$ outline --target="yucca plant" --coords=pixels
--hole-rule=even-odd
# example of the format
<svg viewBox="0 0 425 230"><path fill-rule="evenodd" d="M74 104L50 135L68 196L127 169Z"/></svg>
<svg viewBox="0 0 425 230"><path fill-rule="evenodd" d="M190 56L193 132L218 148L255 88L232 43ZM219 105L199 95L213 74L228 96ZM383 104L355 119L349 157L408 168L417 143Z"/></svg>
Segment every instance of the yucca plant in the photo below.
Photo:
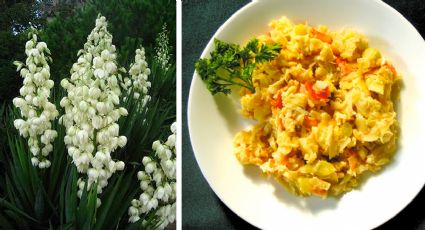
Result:
<svg viewBox="0 0 425 230"><path fill-rule="evenodd" d="M40 50L47 51L49 43L41 43L31 34L32 44L28 44L28 57L38 63L32 67L30 62L16 63L24 78L24 85L27 87L13 105L4 103L0 107L0 208L0 226L9 229L103 229L162 228L174 220L175 215L170 209L175 207L175 189L171 188L172 196L169 187L170 183L175 183L175 178L171 172L175 167L175 125L170 129L176 117L175 104L175 60L168 49L167 53L169 62L165 65L159 62L157 53L144 53L144 48L139 45L137 51L133 51L133 60L123 67L115 58L119 59L107 30L105 18L98 16L95 32L88 39L71 71L71 75L63 80L61 85L52 83L47 77L48 56L33 50L40 46ZM141 186L139 171L151 171L145 164L147 157L168 176L156 180L157 184L150 186ZM142 193L149 193L153 204L156 199L157 205L151 205L148 211L135 213L134 206ZM29 133L35 124L39 124L48 121L39 132ZM159 144L168 148L166 156L158 153ZM45 89L41 99L36 99L40 94L39 86L50 89L49 94ZM45 107L51 108L49 113L43 113ZM167 187L167 196L164 196L164 186ZM158 41L157 47L167 41ZM41 55L44 59L40 61L37 55ZM102 136L107 130L110 134ZM142 178L153 180L150 176ZM43 115L50 115L48 119Z"/></svg>

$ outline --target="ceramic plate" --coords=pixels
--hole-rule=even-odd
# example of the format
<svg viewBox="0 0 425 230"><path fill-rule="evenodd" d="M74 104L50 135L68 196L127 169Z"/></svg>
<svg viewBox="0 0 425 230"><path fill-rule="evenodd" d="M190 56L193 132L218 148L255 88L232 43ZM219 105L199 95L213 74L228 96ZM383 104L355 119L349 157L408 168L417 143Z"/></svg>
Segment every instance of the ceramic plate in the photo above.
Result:
<svg viewBox="0 0 425 230"><path fill-rule="evenodd" d="M211 95L197 74L193 75L188 106L188 120L190 136L196 159L204 176L215 193L231 210L251 224L263 229L311 229L315 228L338 229L368 229L376 227L389 220L409 204L422 188L425 182L425 156L423 152L425 140L423 133L425 129L425 41L410 23L399 13L379 0L296 0L261 0L252 2L238 11L219 28L214 37L229 42L244 44L251 38L267 32L269 21L284 16L297 23L307 22L314 26L321 24L329 26L332 30L338 30L344 27L350 27L366 35L370 46L377 48L393 63L403 78L403 85L398 113L398 118L401 125L401 134L398 150L393 161L377 174L373 175L363 182L360 187L339 198L301 198L288 193L286 189L272 179L262 176L257 166L242 166L233 155L232 140L235 134L252 123L239 114L240 104L237 96ZM212 50L213 37L204 50L202 57L207 57Z"/></svg>

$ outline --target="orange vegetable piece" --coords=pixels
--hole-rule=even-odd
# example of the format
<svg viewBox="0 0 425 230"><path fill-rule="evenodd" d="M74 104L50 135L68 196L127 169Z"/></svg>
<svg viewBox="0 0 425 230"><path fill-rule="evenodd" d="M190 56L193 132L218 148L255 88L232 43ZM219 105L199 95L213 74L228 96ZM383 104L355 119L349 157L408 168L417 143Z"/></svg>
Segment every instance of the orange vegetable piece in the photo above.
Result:
<svg viewBox="0 0 425 230"><path fill-rule="evenodd" d="M350 156L348 159L349 165L351 170L354 171L355 171L357 164L357 160L355 156Z"/></svg>
<svg viewBox="0 0 425 230"><path fill-rule="evenodd" d="M318 188L314 188L312 191L312 193L313 193L319 196L324 197L327 195L327 190Z"/></svg>
<svg viewBox="0 0 425 230"><path fill-rule="evenodd" d="M357 167L357 163L359 162L359 158L358 154L355 150L351 148L352 149L348 149L348 153L349 155L348 160L349 166L352 171L356 171L355 170Z"/></svg>
<svg viewBox="0 0 425 230"><path fill-rule="evenodd" d="M329 87L327 87L323 89L319 90L315 90L313 87L313 85L311 82L307 82L306 84L305 82L305 87L309 94L312 99L317 100L326 99L330 96L330 92Z"/></svg>
<svg viewBox="0 0 425 230"><path fill-rule="evenodd" d="M277 95L277 98L276 99L272 99L271 104L274 107L279 109L283 108L282 96L280 90Z"/></svg>
<svg viewBox="0 0 425 230"><path fill-rule="evenodd" d="M341 57L337 56L336 59L336 63L338 66L342 64L346 64L348 62L346 60Z"/></svg>
<svg viewBox="0 0 425 230"><path fill-rule="evenodd" d="M344 76L350 73L351 71L352 73L352 69L351 67L346 60L340 57L337 57L336 59L336 63L340 68L341 74Z"/></svg>
<svg viewBox="0 0 425 230"><path fill-rule="evenodd" d="M304 119L307 124L311 126L316 126L318 125L318 121L309 117L308 115L305 115Z"/></svg>
<svg viewBox="0 0 425 230"><path fill-rule="evenodd" d="M324 33L320 32L313 28L312 29L311 31L313 36L318 39L326 43L330 44L332 43L332 39L331 36L328 35Z"/></svg>
<svg viewBox="0 0 425 230"><path fill-rule="evenodd" d="M289 157L290 156L286 155L285 156L281 158L281 162L279 162L283 165L288 166L289 162Z"/></svg>

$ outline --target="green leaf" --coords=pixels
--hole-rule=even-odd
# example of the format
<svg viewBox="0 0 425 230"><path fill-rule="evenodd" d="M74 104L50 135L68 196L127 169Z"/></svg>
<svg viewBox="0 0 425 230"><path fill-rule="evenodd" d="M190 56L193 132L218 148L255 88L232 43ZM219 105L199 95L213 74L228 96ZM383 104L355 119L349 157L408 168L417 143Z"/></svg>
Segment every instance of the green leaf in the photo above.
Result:
<svg viewBox="0 0 425 230"><path fill-rule="evenodd" d="M97 204L97 183L96 183L92 185L92 188L89 194L88 199L88 206L87 204L88 213L89 213L87 218L88 220L86 223L87 229L92 229L95 223L96 218Z"/></svg>
<svg viewBox="0 0 425 230"><path fill-rule="evenodd" d="M246 88L252 92L256 91L255 90L252 80L252 74L255 68L256 64L272 60L279 53L281 48L278 44L259 44L258 39L251 39L243 49L238 44L227 43L215 38L214 42L215 48L210 54L210 58L199 59L195 64L195 68L198 74L205 83L208 90L213 94L219 93L230 94L232 85Z"/></svg>
<svg viewBox="0 0 425 230"><path fill-rule="evenodd" d="M105 198L102 205L101 205L99 213L100 213L97 220L97 225L94 227L97 229L102 229L102 227L103 227L112 226L110 225L105 225L105 222L109 220L105 217L107 217L108 213L109 210L115 210L115 207L112 209L113 206L112 205L114 201L113 197L114 198L120 189L120 186L119 186L122 179L122 175L121 177L118 177L118 181L116 185L117 186L113 186L111 191L109 194L105 194ZM111 221L110 218L109 221Z"/></svg>
<svg viewBox="0 0 425 230"><path fill-rule="evenodd" d="M43 219L44 211L44 206L45 204L44 199L44 195L42 190L43 190L42 186L39 186L38 190L36 194L34 205L34 210L36 219Z"/></svg>
<svg viewBox="0 0 425 230"><path fill-rule="evenodd" d="M65 197L63 198L65 203L65 218L66 222L72 222L76 221L76 217L77 201L78 197L77 196L77 171L74 165L72 165L69 174L69 179L67 184L66 182L66 193L62 195Z"/></svg>
<svg viewBox="0 0 425 230"><path fill-rule="evenodd" d="M22 138L18 137L14 145L16 148L16 152L12 156L14 163L14 175L16 175L15 179L23 188L26 193L28 200L34 200L34 195L37 190L37 184L39 180L38 175L31 163L28 151L27 150L24 145Z"/></svg>
<svg viewBox="0 0 425 230"><path fill-rule="evenodd" d="M98 211L98 217L95 229L104 229L109 227L107 226L117 226L122 220L126 225L128 221L127 211L131 204L131 200L135 198L136 194L140 192L139 185L136 174L136 170L137 169L133 168L125 173L115 174L111 179L109 185L104 193L101 198L103 202ZM123 218L113 218L119 216Z"/></svg>
<svg viewBox="0 0 425 230"><path fill-rule="evenodd" d="M26 218L35 222L39 222L37 220L30 216L29 215L18 208L14 206L14 205L7 201L3 198L0 198L0 206L6 209L8 209L13 212L20 215L22 217Z"/></svg>
<svg viewBox="0 0 425 230"><path fill-rule="evenodd" d="M76 215L76 224L77 228L83 228L86 223L87 219L85 218L90 214L88 213L87 212L88 192L87 189L87 181L86 179L85 184L84 189L83 189L79 204L78 205Z"/></svg>
<svg viewBox="0 0 425 230"><path fill-rule="evenodd" d="M97 192L97 184L95 183L91 185L91 189L89 191L88 188L88 183L86 178L85 183L85 184L76 213L76 224L78 228L87 229L93 229L96 214Z"/></svg>

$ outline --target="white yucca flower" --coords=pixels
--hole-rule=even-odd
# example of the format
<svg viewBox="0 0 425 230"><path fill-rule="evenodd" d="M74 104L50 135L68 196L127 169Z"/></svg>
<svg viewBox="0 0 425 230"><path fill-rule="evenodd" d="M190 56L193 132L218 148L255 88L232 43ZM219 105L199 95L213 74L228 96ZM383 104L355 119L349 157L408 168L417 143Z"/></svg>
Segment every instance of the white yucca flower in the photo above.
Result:
<svg viewBox="0 0 425 230"><path fill-rule="evenodd" d="M158 36L155 40L156 43L155 50L156 53L154 58L161 66L166 72L170 67L170 51L168 33L167 27L166 23L164 23L162 29L162 30L158 35Z"/></svg>
<svg viewBox="0 0 425 230"><path fill-rule="evenodd" d="M128 90L132 89L134 93L134 99L139 99L140 95L144 95L142 104L144 107L150 99L150 95L148 95L149 88L151 87L151 82L147 79L151 72L146 61L145 53L145 49L141 46L142 47L136 50L135 61L130 66L129 72L131 79L126 78L124 83L121 84L123 88Z"/></svg>
<svg viewBox="0 0 425 230"><path fill-rule="evenodd" d="M15 128L19 130L21 136L28 138L28 144L30 151L33 155L31 159L32 164L41 168L50 168L51 162L46 158L53 149L52 143L57 136L57 132L52 129L52 122L59 114L54 104L48 101L50 94L50 90L55 83L50 79L50 68L47 61L51 61L49 50L45 42L39 42L34 28L29 34L30 40L26 42L25 51L27 58L25 64L17 61L13 62L17 67L17 71L20 71L20 75L24 78L23 85L19 90L21 97L17 97L13 99L13 104L20 109L22 119L15 119L14 124Z"/></svg>
<svg viewBox="0 0 425 230"><path fill-rule="evenodd" d="M176 136L176 121L171 126L172 133L164 144L159 141L153 141L152 148L155 152L154 157L144 157L142 163L144 167L144 171L139 171L137 175L142 192L138 199L133 199L129 208L128 213L130 217L128 222L135 222L139 220L141 215L146 213L153 212L158 217L161 224L158 228L163 229L170 223L175 222L176 210Z"/></svg>
<svg viewBox="0 0 425 230"><path fill-rule="evenodd" d="M125 136L119 136L119 126L117 122L120 117L129 114L125 108L119 107L121 92L118 80L120 76L117 69L116 54L116 49L112 42L112 36L107 30L107 23L105 17L99 16L96 21L96 25L88 37L83 49L78 52L78 61L72 65L71 78L62 80L61 84L68 94L61 100L60 105L65 108L65 113L62 117L62 123L66 128L66 135L64 139L68 152L77 168L78 172L88 174L88 189L97 181L97 192L101 193L103 188L107 185L108 180L115 171L124 169L124 162L112 160L111 153L119 147L125 147L127 140ZM84 180L79 180L80 196L84 185Z"/></svg>

